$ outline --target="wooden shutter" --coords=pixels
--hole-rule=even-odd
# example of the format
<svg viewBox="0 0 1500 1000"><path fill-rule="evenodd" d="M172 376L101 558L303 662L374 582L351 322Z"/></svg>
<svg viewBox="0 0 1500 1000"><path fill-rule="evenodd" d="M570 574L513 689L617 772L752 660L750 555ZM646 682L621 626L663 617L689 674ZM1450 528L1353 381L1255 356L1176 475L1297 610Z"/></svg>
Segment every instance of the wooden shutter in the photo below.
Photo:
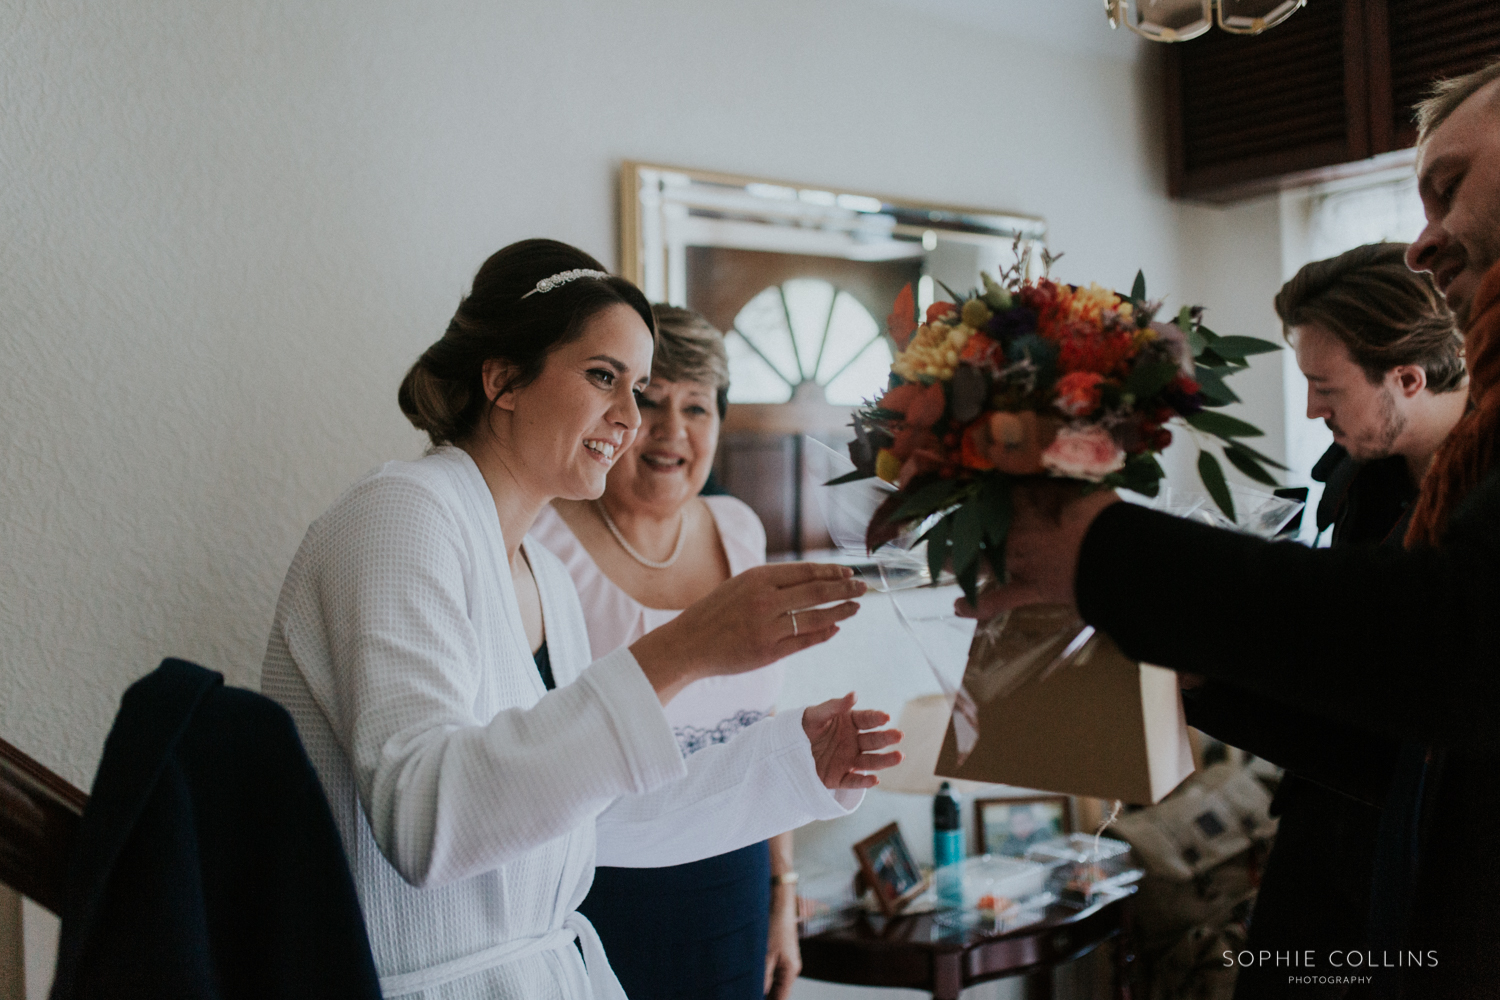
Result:
<svg viewBox="0 0 1500 1000"><path fill-rule="evenodd" d="M1470 73L1500 57L1500 4L1494 0L1313 0L1283 23L1258 36L1235 36L1216 29L1190 42L1165 46L1169 189L1174 196L1224 201L1385 165L1363 162L1376 155L1409 148L1416 140L1411 110L1436 80Z"/></svg>
<svg viewBox="0 0 1500 1000"><path fill-rule="evenodd" d="M1176 196L1201 196L1235 190L1265 179L1369 156L1364 59L1364 17L1360 0L1312 0L1285 22L1257 36L1235 35L1215 29L1193 41L1167 46L1170 190Z"/></svg>
<svg viewBox="0 0 1500 1000"><path fill-rule="evenodd" d="M1493 0L1390 0L1374 5L1385 12L1387 37L1371 50L1388 56L1389 101L1376 112L1377 128L1389 128L1390 145L1385 148L1404 148L1415 144L1416 136L1412 107L1425 96L1434 80L1462 75L1478 70L1500 56L1500 5Z"/></svg>

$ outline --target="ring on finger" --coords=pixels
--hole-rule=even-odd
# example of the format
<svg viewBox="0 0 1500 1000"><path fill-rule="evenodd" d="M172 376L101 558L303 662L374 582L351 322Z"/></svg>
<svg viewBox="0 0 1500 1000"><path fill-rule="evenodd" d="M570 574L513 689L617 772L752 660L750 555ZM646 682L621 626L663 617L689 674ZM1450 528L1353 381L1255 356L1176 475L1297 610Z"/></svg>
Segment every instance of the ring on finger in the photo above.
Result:
<svg viewBox="0 0 1500 1000"><path fill-rule="evenodd" d="M797 620L796 611L791 611L790 615L793 627L793 636L796 637L799 635L799 629Z"/></svg>

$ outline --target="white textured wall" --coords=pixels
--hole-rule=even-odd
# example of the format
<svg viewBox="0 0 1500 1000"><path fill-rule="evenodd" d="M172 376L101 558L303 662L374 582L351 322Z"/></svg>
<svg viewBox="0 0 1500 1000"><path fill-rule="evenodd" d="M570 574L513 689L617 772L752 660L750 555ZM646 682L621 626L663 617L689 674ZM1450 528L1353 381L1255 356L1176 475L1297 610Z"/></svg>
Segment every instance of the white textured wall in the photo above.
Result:
<svg viewBox="0 0 1500 1000"><path fill-rule="evenodd" d="M423 442L403 421L393 398L402 371L438 333L485 254L521 236L553 235L615 260L615 169L622 158L639 158L1038 213L1048 218L1063 277L1125 284L1141 265L1164 290L1179 280L1178 211L1163 198L1153 70L1133 38L1109 34L1092 2L1037 15L1033 5L779 0L743 4L564 2L161 2L103 5L59 0L0 0L0 540L0 734L86 786L122 689L168 654L193 659L253 686L278 586L304 528L354 477L383 459L415 455Z"/></svg>

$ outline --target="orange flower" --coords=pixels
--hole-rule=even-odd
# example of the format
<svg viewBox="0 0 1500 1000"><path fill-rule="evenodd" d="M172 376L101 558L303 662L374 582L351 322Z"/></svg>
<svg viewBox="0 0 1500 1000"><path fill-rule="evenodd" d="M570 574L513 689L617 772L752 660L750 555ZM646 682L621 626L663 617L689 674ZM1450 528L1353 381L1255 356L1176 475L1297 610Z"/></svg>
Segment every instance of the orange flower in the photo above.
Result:
<svg viewBox="0 0 1500 1000"><path fill-rule="evenodd" d="M1038 418L1036 413L1028 411L1018 413L1003 412L991 414L984 432L988 439L986 444L984 436L976 437L976 444L985 443L984 455L998 470L1014 475L1032 475L1042 471L1042 454L1052 443L1062 423L1055 419Z"/></svg>
<svg viewBox="0 0 1500 1000"><path fill-rule="evenodd" d="M1101 401L1101 385L1104 380L1103 376L1095 372L1087 371L1076 371L1062 376L1056 384L1057 396L1055 406L1070 417L1082 417L1097 409Z"/></svg>
<svg viewBox="0 0 1500 1000"><path fill-rule="evenodd" d="M942 319L951 314L958 312L957 306L950 302L935 302L928 306L925 322L929 324Z"/></svg>
<svg viewBox="0 0 1500 1000"><path fill-rule="evenodd" d="M988 420L983 417L971 424L965 429L961 442L959 463L965 468L978 471L987 471L995 468L994 464L986 457L985 452L992 439L988 431Z"/></svg>
<svg viewBox="0 0 1500 1000"><path fill-rule="evenodd" d="M968 340L959 356L961 360L967 361L981 367L992 364L997 367L1004 365L1003 349L997 341L982 333L977 333Z"/></svg>
<svg viewBox="0 0 1500 1000"><path fill-rule="evenodd" d="M878 403L881 408L904 415L910 407L913 401L921 394L923 387L920 383L907 382L890 390L882 396Z"/></svg>
<svg viewBox="0 0 1500 1000"><path fill-rule="evenodd" d="M942 417L946 407L946 399L942 384L936 382L922 391L910 405L905 414L907 423L913 427L923 429L930 428Z"/></svg>

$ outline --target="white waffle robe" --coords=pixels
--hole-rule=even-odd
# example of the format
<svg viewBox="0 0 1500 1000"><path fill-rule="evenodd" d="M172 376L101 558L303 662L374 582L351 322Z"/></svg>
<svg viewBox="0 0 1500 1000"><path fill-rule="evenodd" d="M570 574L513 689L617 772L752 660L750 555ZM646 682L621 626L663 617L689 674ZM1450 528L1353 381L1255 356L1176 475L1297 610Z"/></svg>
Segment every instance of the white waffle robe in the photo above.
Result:
<svg viewBox="0 0 1500 1000"><path fill-rule="evenodd" d="M786 711L684 761L652 687L626 647L590 663L588 635L576 592L563 565L539 543L524 547L538 585L556 690L545 692L524 634L495 505L480 472L465 452L445 447L415 462L390 462L355 485L311 526L290 568L279 599L263 670L263 690L290 710L330 802L357 886L384 995L465 1000L623 997L590 925L575 911L591 884L599 836L602 864L673 865L724 853L809 822L847 814L863 793L826 790L817 776L799 711Z"/></svg>

